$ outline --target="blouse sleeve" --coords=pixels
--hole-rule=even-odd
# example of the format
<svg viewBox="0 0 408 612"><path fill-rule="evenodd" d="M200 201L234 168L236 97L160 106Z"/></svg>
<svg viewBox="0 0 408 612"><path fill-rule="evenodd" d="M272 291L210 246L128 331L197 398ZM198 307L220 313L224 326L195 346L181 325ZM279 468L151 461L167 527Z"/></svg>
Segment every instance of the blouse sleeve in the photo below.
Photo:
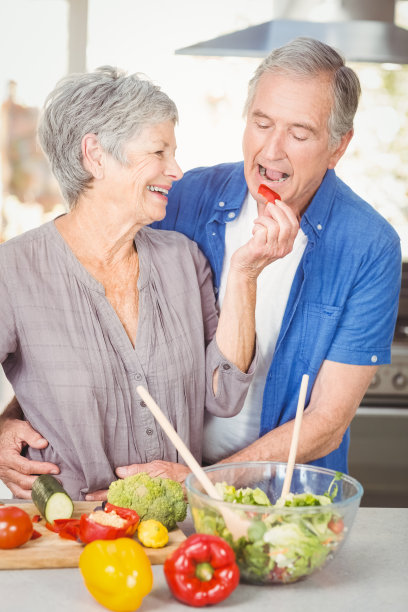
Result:
<svg viewBox="0 0 408 612"><path fill-rule="evenodd" d="M17 340L14 311L12 306L12 302L7 285L3 268L0 266L0 363L4 362L10 354L16 352L17 346Z"/></svg>
<svg viewBox="0 0 408 612"><path fill-rule="evenodd" d="M212 275L210 265L197 246L196 267L200 287L206 349L206 381L205 408L215 416L224 417L230 417L239 413L242 408L251 382L253 378L258 360L258 344L256 339L255 354L247 372L243 372L222 354L217 344L215 335L218 323L218 315L212 281ZM219 373L217 394L214 395L212 383L214 371L218 368Z"/></svg>

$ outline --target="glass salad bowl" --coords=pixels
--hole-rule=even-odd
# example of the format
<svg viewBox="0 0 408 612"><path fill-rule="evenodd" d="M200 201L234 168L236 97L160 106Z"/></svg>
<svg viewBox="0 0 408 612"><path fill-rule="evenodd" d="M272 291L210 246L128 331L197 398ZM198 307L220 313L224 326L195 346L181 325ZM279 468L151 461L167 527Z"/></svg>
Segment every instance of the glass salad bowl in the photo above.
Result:
<svg viewBox="0 0 408 612"><path fill-rule="evenodd" d="M363 486L352 477L331 470L307 465L295 464L290 492L285 501L279 500L285 476L286 463L272 462L245 462L204 468L206 473L226 501L217 500L208 496L194 474L189 474L186 480L187 495L196 532L218 535L225 539L234 549L243 582L255 584L291 583L311 574L320 568L340 550L350 530L363 493Z"/></svg>

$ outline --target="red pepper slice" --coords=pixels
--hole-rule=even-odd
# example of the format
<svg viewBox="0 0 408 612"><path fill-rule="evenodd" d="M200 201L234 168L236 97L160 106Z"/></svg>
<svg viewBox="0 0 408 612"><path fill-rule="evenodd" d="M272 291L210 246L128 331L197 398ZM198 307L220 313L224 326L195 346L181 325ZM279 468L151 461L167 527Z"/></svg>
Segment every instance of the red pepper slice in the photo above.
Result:
<svg viewBox="0 0 408 612"><path fill-rule="evenodd" d="M79 527L80 523L79 519L57 519L51 524L46 522L46 528L56 533L61 537L65 539L75 540L79 540Z"/></svg>
<svg viewBox="0 0 408 612"><path fill-rule="evenodd" d="M98 523L87 514L83 514L80 519L79 532L79 537L82 542L87 544L97 539L101 539L105 540L116 539L122 537L132 537L136 531L140 521L139 515L132 509L118 507L108 503L104 506L104 512L108 514L113 513L126 521L124 525L120 527Z"/></svg>
<svg viewBox="0 0 408 612"><path fill-rule="evenodd" d="M35 530L34 529L32 535L30 539L33 540L37 539L43 536L42 535L42 534Z"/></svg>
<svg viewBox="0 0 408 612"><path fill-rule="evenodd" d="M37 514L32 517L32 521L33 523L37 523L41 521L42 519L41 515L39 514Z"/></svg>
<svg viewBox="0 0 408 612"><path fill-rule="evenodd" d="M170 589L175 598L188 605L198 607L219 603L228 597L239 584L239 570L235 560L235 555L229 544L219 537L207 534L194 534L186 539L166 560L164 564L164 573Z"/></svg>
<svg viewBox="0 0 408 612"><path fill-rule="evenodd" d="M276 199L280 200L280 195L272 190L268 186L264 184L260 184L258 191L259 194L266 198L267 202L270 202L274 204Z"/></svg>

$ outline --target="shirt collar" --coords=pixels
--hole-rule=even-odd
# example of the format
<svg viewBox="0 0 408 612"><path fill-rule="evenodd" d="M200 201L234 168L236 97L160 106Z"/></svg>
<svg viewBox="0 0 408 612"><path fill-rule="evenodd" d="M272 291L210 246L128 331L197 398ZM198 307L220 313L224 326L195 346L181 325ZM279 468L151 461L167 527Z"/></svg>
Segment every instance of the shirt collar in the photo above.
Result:
<svg viewBox="0 0 408 612"><path fill-rule="evenodd" d="M317 191L302 217L301 226L304 232L308 235L312 230L316 236L320 238L326 228L333 204L337 186L337 178L334 170L330 169L326 173Z"/></svg>
<svg viewBox="0 0 408 612"><path fill-rule="evenodd" d="M247 187L244 174L244 162L239 162L230 174L227 181L219 193L214 201L214 212L237 211L241 208L247 193Z"/></svg>

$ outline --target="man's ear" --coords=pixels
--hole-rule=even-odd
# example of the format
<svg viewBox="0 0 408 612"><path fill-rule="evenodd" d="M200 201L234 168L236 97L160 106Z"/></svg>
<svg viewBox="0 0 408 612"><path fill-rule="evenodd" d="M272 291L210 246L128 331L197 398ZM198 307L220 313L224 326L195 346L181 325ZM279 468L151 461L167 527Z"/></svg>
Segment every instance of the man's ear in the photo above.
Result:
<svg viewBox="0 0 408 612"><path fill-rule="evenodd" d="M329 159L328 169L334 169L338 162L341 158L345 152L352 138L354 133L354 129L352 129L342 137L340 142L337 146L333 151Z"/></svg>
<svg viewBox="0 0 408 612"><path fill-rule="evenodd" d="M81 146L83 162L83 166L94 178L98 179L103 178L104 172L104 152L100 144L97 135L90 133L83 136Z"/></svg>

